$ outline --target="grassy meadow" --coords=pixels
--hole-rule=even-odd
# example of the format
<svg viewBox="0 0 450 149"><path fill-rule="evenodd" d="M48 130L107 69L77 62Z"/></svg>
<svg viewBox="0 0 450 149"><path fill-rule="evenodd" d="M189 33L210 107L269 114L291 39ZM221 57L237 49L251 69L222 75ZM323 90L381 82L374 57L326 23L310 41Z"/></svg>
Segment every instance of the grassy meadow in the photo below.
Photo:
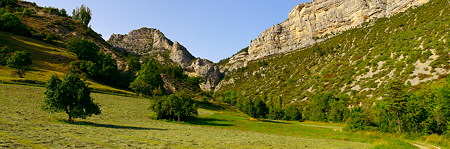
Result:
<svg viewBox="0 0 450 149"><path fill-rule="evenodd" d="M251 119L241 113L222 106L206 105L201 105L198 118L184 122L178 122L160 121L151 119L152 114L148 109L150 101L146 99L119 96L95 93L92 95L101 106L102 114L93 116L86 119L79 119L73 124L66 123L67 116L63 113L48 113L40 109L44 99L44 88L29 86L6 84L0 84L0 143L0 147L5 148L101 148L393 148L415 148L408 141L381 134L359 133L353 133L342 131L343 124L335 124L312 122L294 122L257 120Z"/></svg>

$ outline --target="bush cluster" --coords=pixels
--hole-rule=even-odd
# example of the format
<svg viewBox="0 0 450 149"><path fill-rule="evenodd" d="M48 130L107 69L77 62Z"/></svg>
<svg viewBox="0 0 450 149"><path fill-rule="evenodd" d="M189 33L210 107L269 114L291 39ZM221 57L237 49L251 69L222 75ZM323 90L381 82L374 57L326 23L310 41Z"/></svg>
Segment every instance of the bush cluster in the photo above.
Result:
<svg viewBox="0 0 450 149"><path fill-rule="evenodd" d="M151 104L150 109L156 113L158 119L179 120L177 121L185 120L190 117L198 115L197 106L193 100L185 93L177 93L159 99L155 101Z"/></svg>

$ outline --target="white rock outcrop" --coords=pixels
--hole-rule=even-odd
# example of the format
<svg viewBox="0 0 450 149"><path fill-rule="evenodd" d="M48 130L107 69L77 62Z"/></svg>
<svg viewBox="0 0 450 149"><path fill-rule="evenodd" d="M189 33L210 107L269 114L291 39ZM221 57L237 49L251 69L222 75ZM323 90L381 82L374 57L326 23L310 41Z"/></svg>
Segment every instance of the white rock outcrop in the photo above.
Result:
<svg viewBox="0 0 450 149"><path fill-rule="evenodd" d="M183 46L177 42L173 42L167 38L165 36L162 32L157 29L145 28L140 29L131 31L127 35L113 34L108 41L114 47L126 52L134 54L140 56L146 56L155 57L157 60L165 62L169 59L173 62L179 65L183 68L185 73L192 77L198 76L203 77L204 83L200 84L200 88L203 90L213 90L219 82L221 78L221 74L218 67L212 62L208 60L201 59L197 59Z"/></svg>
<svg viewBox="0 0 450 149"><path fill-rule="evenodd" d="M231 70L246 66L247 62L253 60L268 56L300 49L322 41L343 31L350 29L370 20L384 17L388 17L403 11L411 7L421 5L430 0L314 0L310 2L298 5L292 9L288 16L287 20L279 24L273 26L265 31L256 39L252 41L248 51L245 56L238 54L232 57L227 65L223 69Z"/></svg>

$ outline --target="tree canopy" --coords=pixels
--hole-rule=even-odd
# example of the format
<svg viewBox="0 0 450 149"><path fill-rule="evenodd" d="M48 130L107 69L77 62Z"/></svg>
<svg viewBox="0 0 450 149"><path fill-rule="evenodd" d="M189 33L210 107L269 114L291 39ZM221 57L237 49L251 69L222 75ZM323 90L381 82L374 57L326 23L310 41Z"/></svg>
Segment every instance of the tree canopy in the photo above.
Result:
<svg viewBox="0 0 450 149"><path fill-rule="evenodd" d="M84 119L94 114L97 115L101 113L101 111L98 104L93 101L94 100L90 95L90 91L87 84L79 78L75 71L71 71L70 73L65 75L63 80L61 80L55 75L53 75L46 85L45 98L45 102L42 109L52 112L65 112L68 116L70 122L73 122L73 118L82 118Z"/></svg>
<svg viewBox="0 0 450 149"><path fill-rule="evenodd" d="M87 27L91 20L92 13L91 12L90 8L87 7L83 5L79 6L81 7L78 7L72 11L73 19L79 20L80 21Z"/></svg>
<svg viewBox="0 0 450 149"><path fill-rule="evenodd" d="M100 49L96 44L91 41L88 40L83 38L71 38L67 43L67 50L76 54L77 58L80 60L88 60L92 61L95 60Z"/></svg>
<svg viewBox="0 0 450 149"><path fill-rule="evenodd" d="M7 60L7 67L13 68L17 70L16 72L18 76L22 79L25 74L25 71L26 67L32 64L32 61L30 57L31 54L29 52L25 51L15 51Z"/></svg>
<svg viewBox="0 0 450 149"><path fill-rule="evenodd" d="M197 106L195 103L187 94L183 93L176 93L178 94L173 94L158 100L153 103L150 107L152 111L156 112L157 116L157 119L161 119L178 120L178 121L183 120L189 117L196 116L198 115Z"/></svg>

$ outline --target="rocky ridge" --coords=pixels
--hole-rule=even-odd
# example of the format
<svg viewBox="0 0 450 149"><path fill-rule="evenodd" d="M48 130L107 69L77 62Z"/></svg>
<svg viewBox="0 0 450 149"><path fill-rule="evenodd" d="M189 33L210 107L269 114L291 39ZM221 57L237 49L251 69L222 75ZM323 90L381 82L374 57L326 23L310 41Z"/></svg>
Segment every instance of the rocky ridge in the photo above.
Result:
<svg viewBox="0 0 450 149"><path fill-rule="evenodd" d="M113 34L108 41L114 47L126 52L142 57L152 57L162 62L173 62L181 66L185 72L187 74L191 77L198 76L202 77L205 81L200 86L202 90L213 90L219 82L221 78L221 74L218 67L212 62L208 60L195 58L186 48L177 42L173 42L167 38L165 36L162 32L157 29L145 28L140 29L131 31L127 35Z"/></svg>
<svg viewBox="0 0 450 149"><path fill-rule="evenodd" d="M311 2L300 4L293 8L289 14L287 20L279 24L273 26L265 31L256 39L251 42L248 52L243 52L231 57L228 63L222 67L223 71L232 70L246 66L249 61L254 60L273 55L292 51L306 47L325 40L344 31L355 27L371 20L384 17L388 17L403 11L411 7L417 6L427 2L430 0L314 0Z"/></svg>

